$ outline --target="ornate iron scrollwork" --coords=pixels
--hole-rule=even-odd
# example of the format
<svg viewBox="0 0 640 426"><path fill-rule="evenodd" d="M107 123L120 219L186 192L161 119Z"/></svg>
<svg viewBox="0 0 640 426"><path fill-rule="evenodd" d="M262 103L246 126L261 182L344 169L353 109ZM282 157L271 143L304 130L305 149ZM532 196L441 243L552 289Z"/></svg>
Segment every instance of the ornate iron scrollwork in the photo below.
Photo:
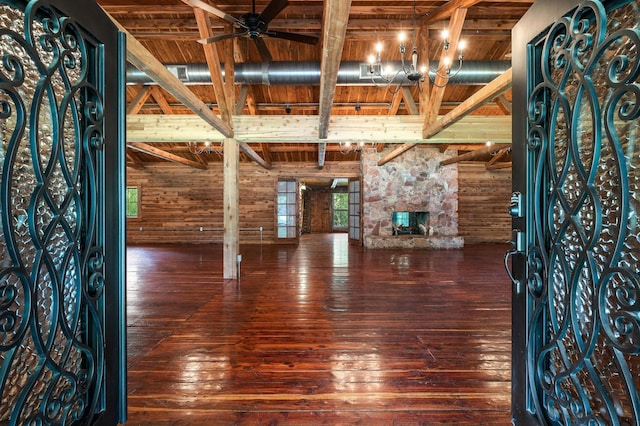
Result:
<svg viewBox="0 0 640 426"><path fill-rule="evenodd" d="M100 168L103 133L102 96L95 64L100 61L99 53L80 26L46 1L28 1L24 10L16 6L19 2L0 0L0 170L2 177L0 192L2 226L0 237L0 424L69 424L89 416L97 411L104 380L103 327L104 306L103 249L99 230L103 223L102 202L96 195L102 178Z"/></svg>
<svg viewBox="0 0 640 426"><path fill-rule="evenodd" d="M638 273L640 246L640 227L636 218L640 207L640 147L636 141L640 131L640 37L639 2L585 2L551 27L538 47L540 78L529 96L528 147L535 155L535 244L528 257L529 287L533 305L529 333L529 382L537 416L543 422L567 424L638 424L640 419L640 280Z"/></svg>

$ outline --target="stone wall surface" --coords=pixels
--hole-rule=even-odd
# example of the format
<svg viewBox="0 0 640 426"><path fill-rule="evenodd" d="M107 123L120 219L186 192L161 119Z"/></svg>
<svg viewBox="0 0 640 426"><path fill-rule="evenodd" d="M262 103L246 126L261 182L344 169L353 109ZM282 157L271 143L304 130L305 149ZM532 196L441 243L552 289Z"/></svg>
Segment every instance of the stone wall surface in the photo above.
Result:
<svg viewBox="0 0 640 426"><path fill-rule="evenodd" d="M441 245L446 237L456 238L452 246L458 246L462 239L458 237L458 168L456 164L440 167L439 162L456 154L453 152L440 152L438 148L426 147L416 147L380 167L376 163L395 147L389 146L380 153L373 149L363 149L361 160L363 191L363 234L365 245L371 248L390 245L387 242L381 244L380 239L394 239L390 246L416 247L415 241L392 236L392 212L397 211L426 211L430 212L429 236L423 238L435 237L439 239ZM446 248L454 248L449 244L445 243ZM418 246L430 246L427 242Z"/></svg>

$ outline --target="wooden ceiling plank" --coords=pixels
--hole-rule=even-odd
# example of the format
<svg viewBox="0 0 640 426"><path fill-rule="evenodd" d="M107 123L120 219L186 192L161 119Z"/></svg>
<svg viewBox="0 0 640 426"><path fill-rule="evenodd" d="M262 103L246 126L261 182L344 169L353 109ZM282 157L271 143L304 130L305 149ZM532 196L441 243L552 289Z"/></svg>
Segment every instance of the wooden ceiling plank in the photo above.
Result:
<svg viewBox="0 0 640 426"><path fill-rule="evenodd" d="M233 137L233 130L229 124L225 122L213 113L201 99L197 97L194 93L175 76L150 52L122 26L114 19L110 17L114 24L126 35L127 53L127 61L143 72L149 77L170 93L207 123L227 137Z"/></svg>
<svg viewBox="0 0 640 426"><path fill-rule="evenodd" d="M202 45L211 78L216 99L222 120L231 125L231 112L228 107L227 94L220 64L221 64L215 43L208 43ZM200 38L205 39L214 35L211 29L209 14L201 9L194 7L194 13L199 30Z"/></svg>
<svg viewBox="0 0 640 426"><path fill-rule="evenodd" d="M142 86L136 94L134 98L127 107L127 114L137 114L147 100L150 94L151 86Z"/></svg>
<svg viewBox="0 0 640 426"><path fill-rule="evenodd" d="M320 118L319 135L321 139L326 138L328 130L331 113L331 107L333 103L338 75L344 44L346 31L351 4L351 0L325 0L324 5L323 28L320 92L320 99L319 114Z"/></svg>
<svg viewBox="0 0 640 426"><path fill-rule="evenodd" d="M440 162L440 166L448 165L463 161L469 161L477 158L505 148L509 148L512 146L510 144L506 145L500 144L493 144L493 145L475 150L461 155L444 160Z"/></svg>
<svg viewBox="0 0 640 426"><path fill-rule="evenodd" d="M423 131L423 138L428 139L436 135L440 132L482 106L486 102L493 99L512 87L512 68L509 69L467 99L440 119L426 126Z"/></svg>
<svg viewBox="0 0 640 426"><path fill-rule="evenodd" d="M201 163L186 159L184 157L169 153L154 146L144 143L128 143L127 147L168 161L174 162L198 169L206 170L207 166Z"/></svg>

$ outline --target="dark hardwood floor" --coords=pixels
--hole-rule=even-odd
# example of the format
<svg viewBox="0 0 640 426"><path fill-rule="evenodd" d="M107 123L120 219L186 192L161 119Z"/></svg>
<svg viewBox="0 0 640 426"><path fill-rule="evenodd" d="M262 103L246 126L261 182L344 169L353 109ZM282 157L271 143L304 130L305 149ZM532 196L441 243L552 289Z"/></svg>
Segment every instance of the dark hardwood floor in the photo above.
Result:
<svg viewBox="0 0 640 426"><path fill-rule="evenodd" d="M183 246L128 247L128 347L129 425L329 424L396 425L428 425L441 424L510 425L511 316L510 285L501 261L507 246L492 245L470 246L462 250L367 250L347 245L346 234L304 235L299 246L242 246L241 280L222 281L222 246L184 245Z"/></svg>

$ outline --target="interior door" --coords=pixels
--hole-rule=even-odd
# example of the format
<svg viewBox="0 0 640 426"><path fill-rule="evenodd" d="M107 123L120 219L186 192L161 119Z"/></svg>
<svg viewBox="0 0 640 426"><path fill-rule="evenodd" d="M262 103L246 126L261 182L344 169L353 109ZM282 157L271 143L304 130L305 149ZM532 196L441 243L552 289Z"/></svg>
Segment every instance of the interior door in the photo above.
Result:
<svg viewBox="0 0 640 426"><path fill-rule="evenodd" d="M361 196L361 178L350 178L348 184L348 226L349 240L350 244L362 246L362 233L361 210L362 205Z"/></svg>
<svg viewBox="0 0 640 426"><path fill-rule="evenodd" d="M513 273L513 415L515 424L551 424L640 425L640 280L639 271L640 235L638 216L640 209L640 93L639 70L640 26L639 1L595 1L545 0L536 2L513 31L513 123L513 196L510 211L514 218L514 247L511 252Z"/></svg>
<svg viewBox="0 0 640 426"><path fill-rule="evenodd" d="M124 115L124 39L94 1L84 1L79 8L77 0L0 0L0 153L0 362L0 424L114 424L126 421L124 287Z"/></svg>

